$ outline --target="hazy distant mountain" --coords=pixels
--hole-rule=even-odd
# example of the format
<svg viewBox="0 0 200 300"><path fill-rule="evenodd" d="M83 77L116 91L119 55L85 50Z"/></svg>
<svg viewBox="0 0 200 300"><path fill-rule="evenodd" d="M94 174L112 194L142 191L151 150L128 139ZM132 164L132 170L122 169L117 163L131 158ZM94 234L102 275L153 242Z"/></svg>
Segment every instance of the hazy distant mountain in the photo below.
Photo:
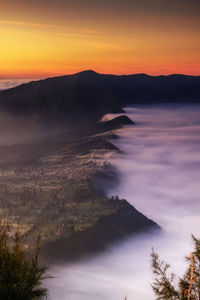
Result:
<svg viewBox="0 0 200 300"><path fill-rule="evenodd" d="M200 76L173 75L167 76L149 76L145 74L127 75L118 76L114 75L103 75L89 70L80 73L31 82L23 85L0 92L0 107L14 113L37 115L41 120L52 117L53 119L60 120L72 119L76 116L79 117L86 114L95 119L105 113L115 111L128 104L141 103L164 102L200 102Z"/></svg>

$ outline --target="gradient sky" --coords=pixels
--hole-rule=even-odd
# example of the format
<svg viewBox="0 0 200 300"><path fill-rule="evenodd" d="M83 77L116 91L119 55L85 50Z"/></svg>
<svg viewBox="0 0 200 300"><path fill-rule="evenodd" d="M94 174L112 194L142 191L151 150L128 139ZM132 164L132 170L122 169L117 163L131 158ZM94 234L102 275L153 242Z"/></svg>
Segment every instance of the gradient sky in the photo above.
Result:
<svg viewBox="0 0 200 300"><path fill-rule="evenodd" d="M70 0L0 0L0 78L8 77L12 78L17 77L25 78L44 77L71 73L86 69L92 69L102 73L128 74L133 73L165 74L176 73L185 73L195 75L200 75L200 0Z"/></svg>

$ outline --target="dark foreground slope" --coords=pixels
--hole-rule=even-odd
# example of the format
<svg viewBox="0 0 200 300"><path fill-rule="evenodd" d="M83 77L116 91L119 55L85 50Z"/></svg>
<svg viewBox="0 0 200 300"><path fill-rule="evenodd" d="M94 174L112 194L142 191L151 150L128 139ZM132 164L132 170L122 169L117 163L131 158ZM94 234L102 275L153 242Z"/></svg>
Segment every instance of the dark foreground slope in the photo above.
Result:
<svg viewBox="0 0 200 300"><path fill-rule="evenodd" d="M61 122L71 121L87 117L96 120L105 113L117 111L122 107L128 104L140 103L173 102L200 102L200 77L181 75L159 76L150 76L143 74L120 76L99 74L93 71L85 71L80 73L37 81L26 84L4 91L0 92L0 107L14 113L18 113L26 115L33 115L41 120L53 120Z"/></svg>

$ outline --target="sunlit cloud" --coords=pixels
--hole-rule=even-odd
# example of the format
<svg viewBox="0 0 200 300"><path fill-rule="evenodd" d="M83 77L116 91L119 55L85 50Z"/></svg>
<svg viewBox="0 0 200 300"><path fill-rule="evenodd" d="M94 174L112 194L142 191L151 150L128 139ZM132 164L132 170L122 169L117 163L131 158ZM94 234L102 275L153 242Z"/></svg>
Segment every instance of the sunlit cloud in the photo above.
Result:
<svg viewBox="0 0 200 300"><path fill-rule="evenodd" d="M88 36L95 35L99 35L103 33L95 30L86 29L82 28L72 28L64 26L59 26L55 24L36 23L35 23L23 21L2 20L1 21L0 19L0 24L11 25L21 26L39 28L44 28L65 30L72 31L76 31L88 34ZM60 35L62 34L64 35L68 35L65 33L60 33ZM73 33L71 33L71 36L73 36ZM74 32L74 36L76 35ZM70 35L70 33L67 34Z"/></svg>
<svg viewBox="0 0 200 300"><path fill-rule="evenodd" d="M16 25L23 26L35 27L46 28L52 28L56 26L53 25L46 24L36 23L26 22L20 21L4 20L0 20L0 24Z"/></svg>

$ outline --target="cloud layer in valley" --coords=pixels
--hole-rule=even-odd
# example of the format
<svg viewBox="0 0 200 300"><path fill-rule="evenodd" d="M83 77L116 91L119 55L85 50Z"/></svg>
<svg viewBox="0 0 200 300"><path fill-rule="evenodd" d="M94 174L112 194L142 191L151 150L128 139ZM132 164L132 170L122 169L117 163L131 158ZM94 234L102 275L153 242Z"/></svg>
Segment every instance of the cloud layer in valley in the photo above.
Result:
<svg viewBox="0 0 200 300"><path fill-rule="evenodd" d="M109 192L110 195L117 194L121 197L125 198L143 213L159 223L163 229L162 233L155 232L131 237L125 241L115 245L106 252L96 257L80 262L65 266L54 266L50 271L58 277L47 283L50 289L50 299L63 300L77 300L81 299L86 300L98 300L107 299L111 300L122 299L127 295L128 299L153 300L154 296L150 286L152 279L150 267L150 255L152 246L160 253L161 257L169 262L175 268L171 270L181 276L185 269L185 263L184 256L191 252L191 232L200 238L200 206L199 202L200 188L199 184L200 172L200 106L193 105L189 106L163 105L164 106L127 108L127 114L136 122L136 126L128 126L118 131L121 138L113 142L123 151L110 161L119 171L121 183Z"/></svg>

